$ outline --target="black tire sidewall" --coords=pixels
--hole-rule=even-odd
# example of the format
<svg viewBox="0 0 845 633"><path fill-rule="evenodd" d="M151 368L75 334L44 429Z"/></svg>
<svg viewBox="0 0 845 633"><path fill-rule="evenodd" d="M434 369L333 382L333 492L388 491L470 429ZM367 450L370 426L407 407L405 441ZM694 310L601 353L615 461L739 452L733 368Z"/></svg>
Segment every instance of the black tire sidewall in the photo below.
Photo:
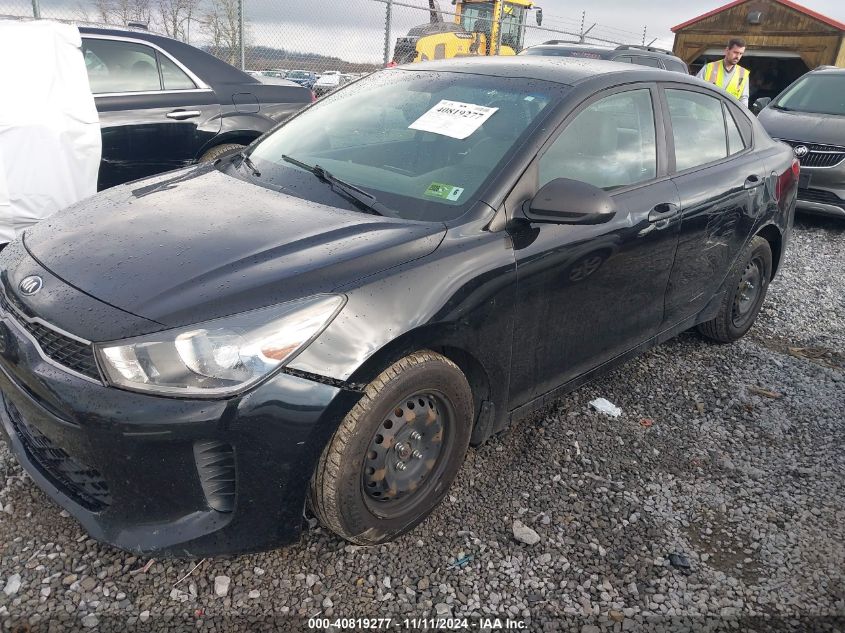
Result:
<svg viewBox="0 0 845 633"><path fill-rule="evenodd" d="M761 238L755 238L749 246L748 253L741 261L732 280L730 294L725 303L722 316L727 331L731 340L739 339L753 326L767 294L768 287L772 274L772 256L771 249L767 241ZM739 290L739 285L745 270L752 261L760 256L764 268L761 272L763 286L747 321L742 327L736 327L733 322L733 306Z"/></svg>
<svg viewBox="0 0 845 633"><path fill-rule="evenodd" d="M371 542L383 542L410 530L425 518L444 497L461 466L469 443L472 423L472 395L465 378L457 368L440 360L429 360L402 370L383 387L372 404L358 420L356 431L342 453L337 488L338 515L347 533ZM429 490L411 511L395 518L382 518L373 514L364 499L362 485L362 468L372 438L394 406L405 398L421 391L435 393L448 400L453 412L452 429L450 446L444 445L446 463L442 468L437 487Z"/></svg>
<svg viewBox="0 0 845 633"><path fill-rule="evenodd" d="M210 162L237 152L243 149L246 145L235 143L225 143L211 148L202 154L198 161L199 163Z"/></svg>

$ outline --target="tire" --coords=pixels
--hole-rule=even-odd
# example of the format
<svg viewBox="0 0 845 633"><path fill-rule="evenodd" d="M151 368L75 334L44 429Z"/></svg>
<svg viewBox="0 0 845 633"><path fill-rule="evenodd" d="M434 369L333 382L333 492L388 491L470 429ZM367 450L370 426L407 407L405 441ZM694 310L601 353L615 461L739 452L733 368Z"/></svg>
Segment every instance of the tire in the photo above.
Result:
<svg viewBox="0 0 845 633"><path fill-rule="evenodd" d="M199 160L200 163L211 162L225 156L239 151L243 149L245 145L233 143L225 143L211 148L202 155Z"/></svg>
<svg viewBox="0 0 845 633"><path fill-rule="evenodd" d="M324 526L342 538L360 545L373 545L389 541L410 530L423 520L443 498L460 469L470 440L473 406L471 390L465 376L453 362L434 352L422 350L401 359L384 371L366 387L364 395L345 417L323 452L311 481L310 502L313 512Z"/></svg>
<svg viewBox="0 0 845 633"><path fill-rule="evenodd" d="M734 265L727 283L728 292L726 292L715 318L698 325L699 332L709 338L719 342L732 342L742 337L752 326L763 302L772 276L772 255L769 243L763 237L755 236L746 246Z"/></svg>

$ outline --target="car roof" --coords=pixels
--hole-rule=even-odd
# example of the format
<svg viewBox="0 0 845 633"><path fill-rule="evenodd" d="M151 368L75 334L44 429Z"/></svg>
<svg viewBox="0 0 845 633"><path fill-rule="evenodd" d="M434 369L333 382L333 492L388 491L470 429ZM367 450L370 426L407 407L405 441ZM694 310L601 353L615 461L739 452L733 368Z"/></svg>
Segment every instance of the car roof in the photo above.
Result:
<svg viewBox="0 0 845 633"><path fill-rule="evenodd" d="M813 73L835 74L840 75L845 74L845 68L838 67L834 66L822 66L818 67L811 71Z"/></svg>
<svg viewBox="0 0 845 633"><path fill-rule="evenodd" d="M526 48L519 54L524 54L524 50L560 50L572 52L583 52L597 54L607 58L612 58L623 56L632 56L649 57L659 59L665 59L667 58L679 61L684 61L667 50L635 45L623 45L615 47L608 47L575 43L560 43L554 44L548 43L546 44L540 44Z"/></svg>
<svg viewBox="0 0 845 633"><path fill-rule="evenodd" d="M685 74L666 71L650 67L603 60L567 57L521 56L493 56L491 57L473 57L457 58L404 65L396 68L402 70L421 70L451 72L515 78L533 79L573 86L593 80L600 81L615 78L623 79L628 77L636 81L654 81L658 80L701 84Z"/></svg>

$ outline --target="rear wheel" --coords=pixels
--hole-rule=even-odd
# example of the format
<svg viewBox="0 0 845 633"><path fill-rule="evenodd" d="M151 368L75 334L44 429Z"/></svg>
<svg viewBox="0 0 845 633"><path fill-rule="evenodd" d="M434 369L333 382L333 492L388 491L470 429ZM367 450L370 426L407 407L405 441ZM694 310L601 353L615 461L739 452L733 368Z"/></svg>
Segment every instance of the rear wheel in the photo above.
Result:
<svg viewBox="0 0 845 633"><path fill-rule="evenodd" d="M425 518L443 497L457 474L469 443L473 408L470 388L460 369L448 359L431 351L419 351L396 362L368 385L363 396L346 416L322 454L311 483L311 503L313 511L325 526L343 538L358 544L371 545L388 541L411 529Z"/></svg>
<svg viewBox="0 0 845 633"><path fill-rule="evenodd" d="M211 162L227 155L235 153L243 149L246 145L231 143L226 143L211 148L202 155L199 160L200 163L207 162Z"/></svg>
<svg viewBox="0 0 845 633"><path fill-rule="evenodd" d="M754 236L738 258L729 278L728 285L729 290L723 299L716 317L710 321L700 324L697 329L707 337L720 342L732 342L743 336L752 326L763 303L772 274L772 255L769 243L762 237Z"/></svg>

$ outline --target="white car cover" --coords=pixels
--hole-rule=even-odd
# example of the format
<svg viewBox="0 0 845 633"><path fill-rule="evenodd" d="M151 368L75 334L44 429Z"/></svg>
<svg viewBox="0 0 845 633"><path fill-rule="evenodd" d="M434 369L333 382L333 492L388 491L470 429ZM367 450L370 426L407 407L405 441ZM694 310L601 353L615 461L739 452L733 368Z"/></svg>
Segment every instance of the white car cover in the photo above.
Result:
<svg viewBox="0 0 845 633"><path fill-rule="evenodd" d="M98 115L90 88L81 46L81 38L77 27L49 21L0 20L0 75L2 82L0 93L0 245L9 242L27 228L63 208L96 192L102 142Z"/></svg>

